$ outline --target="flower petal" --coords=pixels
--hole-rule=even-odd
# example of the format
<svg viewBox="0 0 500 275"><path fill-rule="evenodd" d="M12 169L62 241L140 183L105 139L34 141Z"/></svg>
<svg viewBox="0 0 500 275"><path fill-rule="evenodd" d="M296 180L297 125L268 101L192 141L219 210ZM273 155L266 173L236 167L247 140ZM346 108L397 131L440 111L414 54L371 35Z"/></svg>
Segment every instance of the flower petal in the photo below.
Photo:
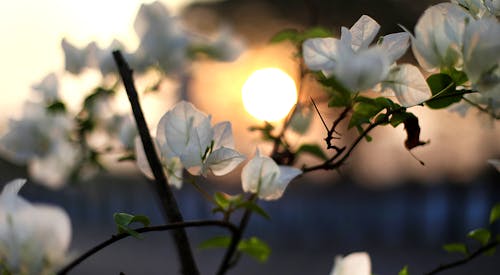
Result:
<svg viewBox="0 0 500 275"><path fill-rule="evenodd" d="M380 28L380 26L375 20L370 17L366 15L362 15L354 25L349 30L352 36L352 40L351 42L353 51L357 51L360 49L366 49L374 39Z"/></svg>
<svg viewBox="0 0 500 275"><path fill-rule="evenodd" d="M420 71L416 66L409 64L402 64L392 69L387 77L382 84L383 90L388 89L393 91L400 104L406 107L414 106L420 104L430 98L432 95L431 91L424 77Z"/></svg>
<svg viewBox="0 0 500 275"><path fill-rule="evenodd" d="M219 176L225 175L235 169L239 164L245 160L245 156L241 154L237 151L231 148L221 147L211 153L204 164L205 169L202 170L210 169L214 175Z"/></svg>
<svg viewBox="0 0 500 275"><path fill-rule="evenodd" d="M380 46L388 56L391 64L397 61L407 50L410 44L410 35L405 32L397 32L399 33L394 33L384 36L382 42Z"/></svg>
<svg viewBox="0 0 500 275"><path fill-rule="evenodd" d="M333 38L314 38L312 39L307 39L303 44L303 55L304 61L307 66L310 70L317 71L322 71L326 76L330 76L336 64L336 60L338 57L338 49L340 40Z"/></svg>

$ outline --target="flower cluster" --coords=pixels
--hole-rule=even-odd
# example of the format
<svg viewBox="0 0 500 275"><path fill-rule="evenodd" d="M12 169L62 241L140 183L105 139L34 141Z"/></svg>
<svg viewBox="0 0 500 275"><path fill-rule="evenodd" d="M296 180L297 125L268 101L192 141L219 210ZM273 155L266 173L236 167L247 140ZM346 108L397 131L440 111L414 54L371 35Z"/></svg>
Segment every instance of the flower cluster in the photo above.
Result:
<svg viewBox="0 0 500 275"><path fill-rule="evenodd" d="M320 71L327 77L333 77L346 88L354 92L364 91L373 88L378 84L382 84L382 90L392 91L403 106L411 106L419 104L431 97L431 91L427 86L424 78L417 68L411 64L395 65L396 61L404 54L409 46L409 34L403 32L391 34L381 37L375 45L370 46L380 28L379 24L368 16L364 15L349 29L342 27L340 39L334 38L315 38L307 39L303 44L303 55L305 64L313 71Z"/></svg>

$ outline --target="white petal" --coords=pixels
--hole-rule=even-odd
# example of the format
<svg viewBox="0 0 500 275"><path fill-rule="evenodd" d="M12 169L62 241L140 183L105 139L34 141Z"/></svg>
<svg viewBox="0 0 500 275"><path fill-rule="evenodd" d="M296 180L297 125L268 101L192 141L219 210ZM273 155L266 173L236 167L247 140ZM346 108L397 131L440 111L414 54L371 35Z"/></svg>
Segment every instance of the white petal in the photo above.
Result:
<svg viewBox="0 0 500 275"><path fill-rule="evenodd" d="M496 159L489 159L488 162L490 164L494 167L500 172L500 160Z"/></svg>
<svg viewBox="0 0 500 275"><path fill-rule="evenodd" d="M371 275L371 261L369 255L365 252L358 252L356 253L352 253L343 258L340 257L336 258L335 263L334 269L332 270L331 275Z"/></svg>
<svg viewBox="0 0 500 275"><path fill-rule="evenodd" d="M188 143L193 129L200 126L200 124L205 124L205 129L207 123L210 128L210 120L208 116L199 110L190 103L185 101L182 101L178 103L160 119L157 128L157 138L161 151L165 151L167 146L176 156L181 156Z"/></svg>
<svg viewBox="0 0 500 275"><path fill-rule="evenodd" d="M335 76L343 85L353 91L363 91L371 88L384 79L385 79L389 71L389 60L383 51L377 47L372 47L367 50L361 51L355 54L350 54L347 52L342 52L341 57L335 69Z"/></svg>
<svg viewBox="0 0 500 275"><path fill-rule="evenodd" d="M262 188L259 194L259 198L266 200L276 200L280 198L283 194L290 181L299 175L303 172L301 170L293 167L285 166L279 166L279 170L280 172L278 176L273 183L266 188Z"/></svg>
<svg viewBox="0 0 500 275"><path fill-rule="evenodd" d="M366 49L374 39L380 28L380 26L375 20L370 17L366 15L362 15L354 25L350 28L350 32L352 36L352 50L357 51L360 49Z"/></svg>
<svg viewBox="0 0 500 275"><path fill-rule="evenodd" d="M336 60L338 57L338 48L339 40L332 38L315 38L311 39L307 39L303 44L303 55L304 61L307 66L310 70L317 71L323 71L326 76L330 76L332 71L335 66Z"/></svg>
<svg viewBox="0 0 500 275"><path fill-rule="evenodd" d="M139 136L138 135L135 139L135 149L136 163L139 169L146 177L150 179L154 179L154 176L151 169L145 153L143 145ZM160 152L157 144L155 141L154 145L158 155L160 155Z"/></svg>
<svg viewBox="0 0 500 275"><path fill-rule="evenodd" d="M227 122L222 122L218 123L213 127L214 135L213 140L214 138L214 149L216 149L222 147L230 148L234 149L234 141L232 133L232 127L230 122L226 121Z"/></svg>
<svg viewBox="0 0 500 275"><path fill-rule="evenodd" d="M219 176L225 175L235 169L245 158L245 156L241 154L237 151L230 148L221 147L210 154L205 162L204 166L211 170L214 175Z"/></svg>
<svg viewBox="0 0 500 275"><path fill-rule="evenodd" d="M384 36L380 47L385 51L389 58L391 64L397 61L407 50L410 44L410 35L405 32L398 32L400 33L395 33Z"/></svg>
<svg viewBox="0 0 500 275"><path fill-rule="evenodd" d="M416 66L409 64L402 64L392 69L388 76L383 83L383 89L389 89L393 91L401 105L408 107L414 106L420 104L430 98L432 95L431 91L424 77L420 71Z"/></svg>
<svg viewBox="0 0 500 275"><path fill-rule="evenodd" d="M28 206L29 204L28 202L21 198L18 194L19 191L26 182L26 179L15 179L8 183L4 186L1 194L0 195L0 212L4 211L8 212L12 212L16 209Z"/></svg>
<svg viewBox="0 0 500 275"><path fill-rule="evenodd" d="M260 193L271 185L275 178L279 177L279 168L277 164L270 158L265 156L260 156L258 149L255 156L243 167L241 176L243 189L245 192ZM260 192L258 191L260 186Z"/></svg>

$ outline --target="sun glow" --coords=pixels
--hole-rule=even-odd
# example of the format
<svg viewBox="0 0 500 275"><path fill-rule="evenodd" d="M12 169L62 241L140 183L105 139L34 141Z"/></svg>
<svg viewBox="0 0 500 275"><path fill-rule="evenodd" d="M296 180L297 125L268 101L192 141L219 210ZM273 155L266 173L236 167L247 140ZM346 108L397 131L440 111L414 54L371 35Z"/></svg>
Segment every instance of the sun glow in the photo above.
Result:
<svg viewBox="0 0 500 275"><path fill-rule="evenodd" d="M247 79L242 88L242 97L245 110L259 120L270 121L277 121L284 118L297 101L297 92L294 80L282 70L275 68L265 68L253 72Z"/></svg>

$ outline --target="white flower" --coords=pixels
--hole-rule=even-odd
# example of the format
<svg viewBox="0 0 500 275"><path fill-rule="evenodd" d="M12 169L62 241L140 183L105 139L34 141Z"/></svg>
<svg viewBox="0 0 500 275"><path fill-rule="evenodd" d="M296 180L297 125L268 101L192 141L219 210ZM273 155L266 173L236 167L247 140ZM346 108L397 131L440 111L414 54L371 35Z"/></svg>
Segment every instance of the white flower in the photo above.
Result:
<svg viewBox="0 0 500 275"><path fill-rule="evenodd" d="M215 58L221 61L232 61L236 60L245 49L245 44L241 38L234 35L233 31L229 26L223 25L218 30L214 38L209 42L208 46L212 52L211 57Z"/></svg>
<svg viewBox="0 0 500 275"><path fill-rule="evenodd" d="M59 82L57 77L54 72L47 75L41 80L41 81L33 85L32 84L32 89L38 92L40 95L43 101L47 103L51 103L59 99Z"/></svg>
<svg viewBox="0 0 500 275"><path fill-rule="evenodd" d="M482 93L495 93L500 97L500 25L496 18L482 18L477 20L473 20L466 25L463 36L463 47L464 71L473 85Z"/></svg>
<svg viewBox="0 0 500 275"><path fill-rule="evenodd" d="M359 252L355 253L352 253L344 257L338 255L335 259L334 267L330 274L331 275L371 275L371 263L369 255L365 252Z"/></svg>
<svg viewBox="0 0 500 275"><path fill-rule="evenodd" d="M164 166L167 170L167 176L175 176L175 178L182 178L180 172L184 166L191 174L207 176L209 170L217 176L225 175L230 172L246 158L234 149L234 142L232 134L231 126L229 122L221 122L212 127L210 123L211 118L197 109L189 102L182 101L178 103L160 119L156 133L156 141L160 157ZM139 165L143 171L151 168L143 168L149 164L143 162L146 159L142 157Z"/></svg>
<svg viewBox="0 0 500 275"><path fill-rule="evenodd" d="M157 65L164 71L168 73L182 73L187 65L187 47L189 43L188 37L181 27L178 19L170 15L164 5L157 1L150 4L143 4L140 8L134 23L134 28L140 39L140 44L135 54L138 61L136 70L143 70L150 66Z"/></svg>
<svg viewBox="0 0 500 275"><path fill-rule="evenodd" d="M89 54L92 43L89 43L86 47L82 48L78 48L70 43L66 39L62 39L61 44L65 58L65 69L69 72L73 74L80 74L84 68L88 67L89 63Z"/></svg>
<svg viewBox="0 0 500 275"><path fill-rule="evenodd" d="M88 51L88 57L87 66L93 68L98 68L103 76L117 72L117 68L113 57L112 52L116 50L120 50L129 64L131 64L134 68L135 64L134 56L128 53L124 49L124 45L118 40L114 39L111 43L107 48L101 48L94 42L90 43L87 47Z"/></svg>
<svg viewBox="0 0 500 275"><path fill-rule="evenodd" d="M490 14L488 9L485 5L483 0L452 0L451 2L459 5L467 9L470 14L476 17L481 17L486 13Z"/></svg>
<svg viewBox="0 0 500 275"><path fill-rule="evenodd" d="M493 15L498 16L500 16L500 0L484 0L484 4L487 8L489 12Z"/></svg>
<svg viewBox="0 0 500 275"><path fill-rule="evenodd" d="M257 194L260 199L267 200L278 200L283 194L290 181L302 173L300 169L288 166L278 166L274 160L266 156L261 156L259 150L257 150L255 155L243 168L241 176L243 191Z"/></svg>
<svg viewBox="0 0 500 275"><path fill-rule="evenodd" d="M461 53L463 32L464 32L466 21L473 20L472 16L460 7L451 3L443 3L429 7L419 19L415 27L415 37L412 38L412 49L415 56L421 66L428 71L434 71L437 69L450 68L461 68L462 64L462 57Z"/></svg>
<svg viewBox="0 0 500 275"><path fill-rule="evenodd" d="M380 45L369 46L374 39L380 27L377 22L368 16L364 15L349 29L342 27L340 40L335 38L319 38L307 39L303 44L303 55L305 63L311 70L320 71L327 77L333 76L341 83L352 91L362 91L373 87L387 76L391 64L403 55L409 46L408 42L409 38L408 34L402 33L397 33L388 35L382 38Z"/></svg>
<svg viewBox="0 0 500 275"><path fill-rule="evenodd" d="M0 196L0 259L11 274L49 274L66 261L67 253L71 238L71 226L69 218L65 211L59 207L41 204L32 204L17 195L19 191L26 181L23 179L16 179L6 184Z"/></svg>
<svg viewBox="0 0 500 275"><path fill-rule="evenodd" d="M8 130L0 139L0 153L9 160L18 164L27 164L29 172L32 176L48 186L54 188L60 187L65 181L70 174L79 157L79 152L78 147L69 140L69 136L74 126L70 117L65 113L60 112L54 113L48 112L45 107L35 103L29 102L24 105L24 112L21 118L17 120L10 120Z"/></svg>

